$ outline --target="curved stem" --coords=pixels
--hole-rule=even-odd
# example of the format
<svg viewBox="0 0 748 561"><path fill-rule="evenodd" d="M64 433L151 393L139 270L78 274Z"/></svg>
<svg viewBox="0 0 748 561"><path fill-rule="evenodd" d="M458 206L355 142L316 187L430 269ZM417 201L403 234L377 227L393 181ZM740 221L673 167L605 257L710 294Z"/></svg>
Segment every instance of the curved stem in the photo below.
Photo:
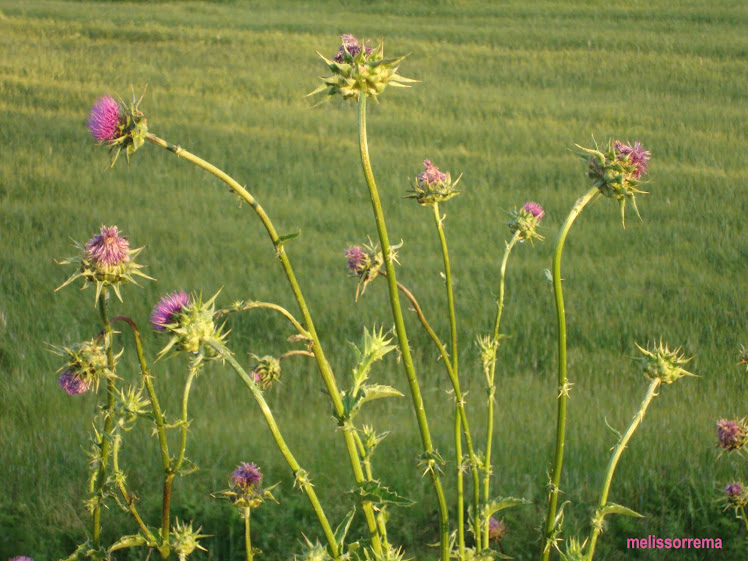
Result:
<svg viewBox="0 0 748 561"><path fill-rule="evenodd" d="M500 324L504 306L505 286L506 271L509 255L519 239L520 232L515 232L510 241L506 244L500 268L499 296L497 302L497 312L494 324L492 344L492 356L487 376L488 396L486 442L486 453L484 467L483 492L484 503L488 503L490 499L490 478L493 473L491 459L493 435L495 395L496 388L495 379L496 356L498 351L500 336ZM480 521L483 527L483 548L489 548L489 519Z"/></svg>
<svg viewBox="0 0 748 561"><path fill-rule="evenodd" d="M621 456L634 432L638 428L651 401L657 395L657 391L661 383L660 378L655 378L651 382L638 411L630 423L626 431L615 447L608 464L598 506L593 523L589 540L588 550L585 556L585 561L591 561L593 557L597 538L602 530L604 514L603 510L607 503L607 498L614 473Z"/></svg>
<svg viewBox="0 0 748 561"><path fill-rule="evenodd" d="M95 482L96 501L93 512L93 526L92 535L94 546L98 548L100 544L101 522L101 509L103 501L103 490L107 476L107 470L110 447L110 436L114 429L113 409L115 402L115 382L114 377L109 377L107 381L107 404L105 410L104 432L101 438L99 462L99 467ZM111 326L108 320L107 307L106 303L108 295L107 289L103 288L98 299L98 306L105 342L108 368L113 374L114 370L113 333Z"/></svg>
<svg viewBox="0 0 748 561"><path fill-rule="evenodd" d="M578 199L560 229L554 253L552 274L558 326L558 368L557 429L553 470L551 474L549 501L544 530L544 541L541 556L541 561L547 561L550 555L553 537L564 452L566 417L566 403L570 387L567 378L566 349L566 328L565 313L561 281L561 260L563 245L569 230L576 218L587 204L599 193L598 187L593 187L582 197Z"/></svg>
<svg viewBox="0 0 748 561"><path fill-rule="evenodd" d="M249 389L258 405L278 448L294 474L298 483L304 490L317 516L327 540L333 558L336 559L341 555L331 527L306 473L298 463L288 447L283 437L271 411L259 387L236 360L228 349L221 342L213 340L206 343L216 350L221 356L235 371Z"/></svg>
<svg viewBox="0 0 748 561"><path fill-rule="evenodd" d="M284 240L279 236L266 212L249 192L235 180L223 171L195 155L148 132L147 140L172 152L180 158L184 159L217 177L253 209L263 224L271 240L298 305L310 339L318 368L338 419L342 419L345 413L340 391L328 362L325 356L309 310L284 247ZM348 432L342 430L355 481L360 484L365 480L354 440ZM362 504L374 552L381 553L381 542L379 538L374 512L371 503L367 501Z"/></svg>
<svg viewBox="0 0 748 561"><path fill-rule="evenodd" d="M310 337L310 335L306 329L295 319L291 313L281 306L272 303L253 301L243 302L237 306L234 307L217 310L214 315L214 320L230 313L254 309L268 309L278 312L289 320L301 336Z"/></svg>
<svg viewBox="0 0 748 561"><path fill-rule="evenodd" d="M401 354L414 406L423 447L429 462L429 470L439 505L441 560L448 561L449 551L448 537L449 531L448 517L446 503L440 479L435 464L435 457L423 401L414 368L398 294L398 289L393 260L393 252L389 241L382 208L370 163L366 130L366 96L362 94L359 98L359 143L362 165L369 192L383 254L388 283L389 296Z"/></svg>

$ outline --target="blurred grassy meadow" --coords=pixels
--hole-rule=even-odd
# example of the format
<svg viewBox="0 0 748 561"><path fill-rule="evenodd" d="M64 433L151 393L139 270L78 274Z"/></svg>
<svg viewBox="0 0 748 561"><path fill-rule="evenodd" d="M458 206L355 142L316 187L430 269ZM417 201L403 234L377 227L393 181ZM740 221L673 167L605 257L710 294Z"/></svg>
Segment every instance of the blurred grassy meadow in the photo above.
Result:
<svg viewBox="0 0 748 561"><path fill-rule="evenodd" d="M505 211L533 199L545 206L544 243L517 247L510 258L502 331L509 335L499 353L493 493L526 497L532 503L507 513L506 551L519 560L535 559L555 427L555 317L551 284L546 280L556 231L576 199L586 191L585 164L570 150L612 137L643 142L651 152L649 194L638 199L643 222L631 212L622 230L616 203L602 199L584 211L569 235L563 261L572 393L562 489L568 506L566 532L586 531L614 438L604 423L622 429L637 409L647 384L631 359L636 346L660 338L694 356L691 370L700 375L663 388L623 457L609 499L645 514L646 519L611 519L596 559L655 559L646 551L626 551L626 537L720 537L723 551L679 550L668 559L740 559L747 551L736 520L718 503L722 487L734 478L748 478L745 460L734 456L716 462L715 420L745 415L748 375L736 363L740 344L748 345L747 133L748 129L748 11L743 2L468 2L387 2L109 3L0 0L0 460L0 559L27 554L38 560L66 557L86 535L87 443L96 403L93 394L71 399L57 388L58 361L46 344L66 345L95 335L99 327L92 289L52 291L73 271L54 262L76 254L70 238L86 242L102 223L121 227L157 281L126 287L113 311L133 317L145 332L150 309L163 293L182 288L211 295L223 286L218 306L243 298L274 301L297 311L271 244L255 215L212 177L150 144L109 171L106 149L94 145L84 124L97 96L147 90L142 105L152 132L207 159L247 185L283 233L302 232L287 248L340 386L347 388L354 355L347 341L359 342L363 327L392 325L384 284L377 281L354 303L355 280L347 277L343 250L377 235L358 157L355 107L337 101L313 110L305 97L327 70L315 51L333 56L342 33L384 39L386 55L408 54L399 73L421 81L408 90L389 88L369 113L369 143L392 240L402 240L399 279L414 292L442 340L448 337L438 241L429 211L402 197L427 157L462 180L463 195L444 205L460 322L461 366L475 440L483 442L484 382L474 338L491 329L503 241L509 238ZM301 533L321 538L306 498L298 491L247 390L227 368L211 364L193 388L189 455L201 471L176 483L174 512L213 535L196 559L242 559L241 521L228 504L209 496L227 486L227 476L241 460L260 463L268 483L279 481L279 505L267 504L253 516L253 540L269 561L286 560L300 550ZM311 361L291 358L268 398L292 448L312 477L327 513L338 522L350 506L345 492L354 484L319 376ZM419 504L392 512L390 537L419 561L435 557L436 507L429 482L416 470L419 442L409 397L368 405L367 421L389 434L374 458L375 476ZM445 483L454 498L451 401L448 381L431 345L409 313L411 341L437 447L449 461ZM129 483L155 526L160 498L158 448L144 422L122 452ZM230 344L240 361L287 350L288 325L267 313L251 312L230 318ZM180 356L153 366L167 412L176 415L186 363ZM392 357L376 367L374 377L408 392L401 368ZM134 525L114 507L105 514L105 538L136 531ZM138 376L130 334L123 334L122 378ZM153 357L164 341L147 332L148 354ZM116 558L145 559L145 550Z"/></svg>

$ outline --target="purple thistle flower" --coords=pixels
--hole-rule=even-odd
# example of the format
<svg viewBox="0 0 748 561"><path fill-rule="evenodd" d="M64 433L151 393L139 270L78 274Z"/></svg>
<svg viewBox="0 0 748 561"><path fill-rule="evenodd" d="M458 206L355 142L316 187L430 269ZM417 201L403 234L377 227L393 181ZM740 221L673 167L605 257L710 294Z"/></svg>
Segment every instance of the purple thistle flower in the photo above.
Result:
<svg viewBox="0 0 748 561"><path fill-rule="evenodd" d="M343 63L345 59L346 50L351 57L355 58L361 51L363 46L365 49L365 55L368 55L374 50L367 45L368 41L365 41L363 45L360 45L357 38L351 34L345 34L341 36L342 44L333 60L338 63Z"/></svg>
<svg viewBox="0 0 748 561"><path fill-rule="evenodd" d="M725 494L728 499L736 499L742 495L744 491L742 484L736 481L731 483L725 487Z"/></svg>
<svg viewBox="0 0 748 561"><path fill-rule="evenodd" d="M243 462L232 472L231 477L234 483L239 489L245 493L258 487L262 483L263 476L260 472L259 467L252 463Z"/></svg>
<svg viewBox="0 0 748 561"><path fill-rule="evenodd" d="M160 331L165 331L166 325L175 323L178 314L185 308L191 305L191 301L190 296L183 290L168 294L159 301L154 308L151 314L151 322L154 329Z"/></svg>
<svg viewBox="0 0 748 561"><path fill-rule="evenodd" d="M366 256L363 250L360 246L353 246L345 250L345 256L347 260L347 265L350 271L355 274L359 273L365 265Z"/></svg>
<svg viewBox="0 0 748 561"><path fill-rule="evenodd" d="M417 176L418 181L422 183L434 183L443 182L447 180L447 175L439 171L439 169L428 159L423 162L426 170Z"/></svg>
<svg viewBox="0 0 748 561"><path fill-rule="evenodd" d="M524 210L532 215L536 218L538 222L545 216L545 212L541 205L535 202L527 202L524 206Z"/></svg>
<svg viewBox="0 0 748 561"><path fill-rule="evenodd" d="M498 541L504 538L507 532L507 528L505 524L503 519L500 521L496 520L492 515L489 519L489 539L493 541Z"/></svg>
<svg viewBox="0 0 748 561"><path fill-rule="evenodd" d="M745 431L738 421L722 419L717 422L717 436L721 447L730 450L740 449L745 442L746 436Z"/></svg>
<svg viewBox="0 0 748 561"><path fill-rule="evenodd" d="M69 395L78 395L87 392L89 389L89 384L83 379L77 376L73 373L69 371L65 371L59 376L58 383L61 389Z"/></svg>
<svg viewBox="0 0 748 561"><path fill-rule="evenodd" d="M628 157L628 162L637 166L633 173L637 180L643 175L647 174L648 163L651 153L644 149L643 145L639 142L635 141L633 146L625 144L616 139L614 147L617 155L619 159Z"/></svg>
<svg viewBox="0 0 748 561"><path fill-rule="evenodd" d="M106 95L98 99L92 108L87 122L87 126L95 140L102 143L114 140L119 126L121 117L119 104L110 96Z"/></svg>
<svg viewBox="0 0 748 561"><path fill-rule="evenodd" d="M100 233L95 235L85 244L85 248L87 256L98 264L111 267L129 261L129 251L130 247L127 239L119 235L117 226L106 227L103 224L100 229Z"/></svg>

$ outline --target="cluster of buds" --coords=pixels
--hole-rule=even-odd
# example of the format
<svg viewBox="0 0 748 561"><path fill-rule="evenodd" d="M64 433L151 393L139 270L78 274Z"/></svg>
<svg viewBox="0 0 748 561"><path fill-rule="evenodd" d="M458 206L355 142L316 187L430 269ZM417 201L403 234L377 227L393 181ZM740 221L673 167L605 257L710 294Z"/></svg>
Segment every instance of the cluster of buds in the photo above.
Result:
<svg viewBox="0 0 748 561"><path fill-rule="evenodd" d="M347 261L347 266L351 274L359 279L356 292L356 301L359 295L364 293L367 285L375 279L380 273L381 268L384 264L384 258L382 252L377 245L372 243L370 239L370 243L363 246L353 246L346 249L345 254Z"/></svg>
<svg viewBox="0 0 748 561"><path fill-rule="evenodd" d="M457 195L461 192L455 189L460 180L462 175L452 182L450 172L442 173L429 159L423 162L425 170L416 176L413 188L405 198L415 198L420 205L430 205L445 201Z"/></svg>
<svg viewBox="0 0 748 561"><path fill-rule="evenodd" d="M280 379L281 369L280 360L272 356L267 356L259 357L252 355L254 359L258 361L256 365L252 368L251 375L252 379L261 386L263 390L269 389L274 383Z"/></svg>
<svg viewBox="0 0 748 561"><path fill-rule="evenodd" d="M150 280L155 280L140 271L143 266L135 263L134 259L144 248L131 249L128 239L121 235L117 226L110 227L102 225L99 233L94 235L89 241L82 245L76 242L76 247L81 251L78 256L58 262L58 264L78 264L78 270L61 285L58 290L80 278L84 280L83 288L87 287L89 283L96 285L96 302L104 289L110 286L121 301L119 285L128 282L138 285L133 277L137 276Z"/></svg>
<svg viewBox="0 0 748 561"><path fill-rule="evenodd" d="M735 481L726 486L724 492L728 507L733 507L736 509L744 508L748 503L748 490L741 482Z"/></svg>
<svg viewBox="0 0 748 561"><path fill-rule="evenodd" d="M640 359L641 361L644 373L650 380L658 379L665 384L670 384L683 376L696 376L683 368L692 358L686 359L680 352L680 347L672 351L660 341L659 345L654 345L651 350L645 350L637 344L637 348L643 353L644 357Z"/></svg>
<svg viewBox="0 0 748 561"><path fill-rule="evenodd" d="M54 352L61 356L67 356L67 362L57 371L61 373L58 379L59 387L69 395L78 395L86 392L92 388L97 392L100 378L115 378L114 369L109 367L107 354L105 348L96 340L82 342L72 347L54 347ZM115 363L120 354L114 357Z"/></svg>
<svg viewBox="0 0 748 561"><path fill-rule="evenodd" d="M94 139L101 144L109 146L115 153L110 166L114 165L121 151L125 149L126 157L129 165L130 155L143 145L148 133L147 123L144 115L138 108L143 96L136 100L133 92L132 101L127 105L122 100L118 101L108 95L103 96L97 100L91 109L88 120L87 125Z"/></svg>
<svg viewBox="0 0 748 561"><path fill-rule="evenodd" d="M208 345L211 342L222 344L226 334L222 332L222 326L217 328L214 321L215 309L214 303L218 292L205 303L200 296L191 296L181 291L165 295L156 305L151 314L151 322L154 330L171 333L172 337L165 347L159 352L159 358L163 357L171 349L192 353L202 352L203 356L210 357L216 357L216 351Z"/></svg>
<svg viewBox="0 0 748 561"><path fill-rule="evenodd" d="M368 47L368 40L361 43L353 35L345 34L342 38L342 43L335 57L331 61L320 54L332 73L329 77L322 78L324 84L308 95L313 95L326 91L328 95L323 101L327 101L334 95L339 94L345 99L353 99L358 100L361 95L370 97L376 101L378 95L382 93L389 83L395 86L408 87L404 84L415 81L397 74L398 64L404 57L393 59L384 59L382 42L377 48Z"/></svg>
<svg viewBox="0 0 748 561"><path fill-rule="evenodd" d="M602 150L596 145L593 150L576 145L584 152L579 156L588 161L588 168L587 175L602 195L619 201L621 212L622 221L625 227L625 206L626 200L630 200L637 214L639 214L636 204L635 196L647 192L637 189L642 182L642 176L646 175L650 153L638 141L631 145L625 144L618 140L610 139L607 149Z"/></svg>
<svg viewBox="0 0 748 561"><path fill-rule="evenodd" d="M717 437L719 442L719 446L725 450L729 451L740 450L748 445L748 419L745 418L741 420L730 420L722 419L717 422Z"/></svg>
<svg viewBox="0 0 748 561"><path fill-rule="evenodd" d="M520 209L509 213L510 219L508 225L511 232L518 235L518 240L521 242L528 240L532 243L534 239L541 241L544 239L537 231L537 227L545 215L545 212L541 205L535 202L528 202Z"/></svg>
<svg viewBox="0 0 748 561"><path fill-rule="evenodd" d="M196 549L208 551L198 543L199 540L210 536L201 534L200 533L202 526L195 531L192 526L192 521L188 524L176 520L170 539L170 544L173 551L178 555L179 561L183 561Z"/></svg>

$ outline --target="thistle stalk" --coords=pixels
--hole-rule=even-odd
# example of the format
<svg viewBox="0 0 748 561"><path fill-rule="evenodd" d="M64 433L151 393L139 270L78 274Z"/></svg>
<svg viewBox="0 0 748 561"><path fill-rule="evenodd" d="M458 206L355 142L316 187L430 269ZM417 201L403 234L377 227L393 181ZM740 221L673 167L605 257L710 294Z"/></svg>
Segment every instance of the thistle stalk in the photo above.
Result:
<svg viewBox="0 0 748 561"><path fill-rule="evenodd" d="M283 437L271 411L259 387L236 360L228 348L218 341L212 340L205 342L213 349L232 367L249 389L258 405L278 448L294 474L296 480L307 496L322 528L328 543L332 557L337 560L341 554L332 529L311 483L308 478L307 472L303 470L288 447Z"/></svg>
<svg viewBox="0 0 748 561"><path fill-rule="evenodd" d="M449 561L449 524L445 497L435 463L435 456L425 410L410 351L405 325L399 300L397 281L394 267L392 249L389 241L382 208L370 163L366 129L366 95L360 95L358 102L359 111L358 120L360 153L363 171L368 187L383 256L392 311L401 354L417 419L423 448L428 460L428 465L439 506L440 528L440 543L441 561Z"/></svg>
<svg viewBox="0 0 748 561"><path fill-rule="evenodd" d="M252 208L259 218L269 235L295 298L311 341L312 350L319 370L337 417L343 418L345 410L337 383L324 353L309 310L284 247L284 240L278 234L273 224L265 211L251 194L233 178L215 166L178 146L169 143L149 132L146 139L152 143L174 153L178 157L185 160L210 173L225 183L236 194ZM346 431L342 431L355 480L358 484L364 482L365 478L353 436ZM375 553L381 553L381 541L378 534L376 521L371 502L367 501L362 506Z"/></svg>
<svg viewBox="0 0 748 561"><path fill-rule="evenodd" d="M553 257L552 274L558 326L558 368L557 427L554 462L550 483L550 493L544 531L541 561L547 561L550 555L557 507L559 488L563 462L565 439L567 400L570 387L567 380L566 345L566 325L564 305L561 282L561 259L564 242L571 226L586 205L600 192L596 185L577 201L560 229Z"/></svg>
<svg viewBox="0 0 748 561"><path fill-rule="evenodd" d="M499 295L497 301L497 311L494 323L492 345L492 357L489 368L488 383L487 421L486 436L486 452L484 465L483 496L484 504L490 500L490 477L492 472L491 458L493 435L495 392L495 377L496 357L500 336L500 325L504 304L506 269L509 256L521 235L521 231L515 231L514 235L506 245L500 268ZM489 518L483 521L479 520L477 522L483 525L483 547L487 549L489 545Z"/></svg>
<svg viewBox="0 0 748 561"><path fill-rule="evenodd" d="M656 378L651 381L646 393L645 397L640 406L639 410L633 418L624 434L619 440L615 447L608 464L597 510L593 522L588 544L588 549L585 555L585 561L591 561L593 557L597 539L602 530L603 518L604 514L603 510L607 503L608 494L614 473L620 458L634 432L642 421L645 413L653 398L657 396L657 391L661 384L660 378Z"/></svg>
<svg viewBox="0 0 748 561"><path fill-rule="evenodd" d="M248 506L243 508L244 514L244 529L245 547L246 557L247 561L253 561L253 553L251 544L250 531L250 518L251 510Z"/></svg>

